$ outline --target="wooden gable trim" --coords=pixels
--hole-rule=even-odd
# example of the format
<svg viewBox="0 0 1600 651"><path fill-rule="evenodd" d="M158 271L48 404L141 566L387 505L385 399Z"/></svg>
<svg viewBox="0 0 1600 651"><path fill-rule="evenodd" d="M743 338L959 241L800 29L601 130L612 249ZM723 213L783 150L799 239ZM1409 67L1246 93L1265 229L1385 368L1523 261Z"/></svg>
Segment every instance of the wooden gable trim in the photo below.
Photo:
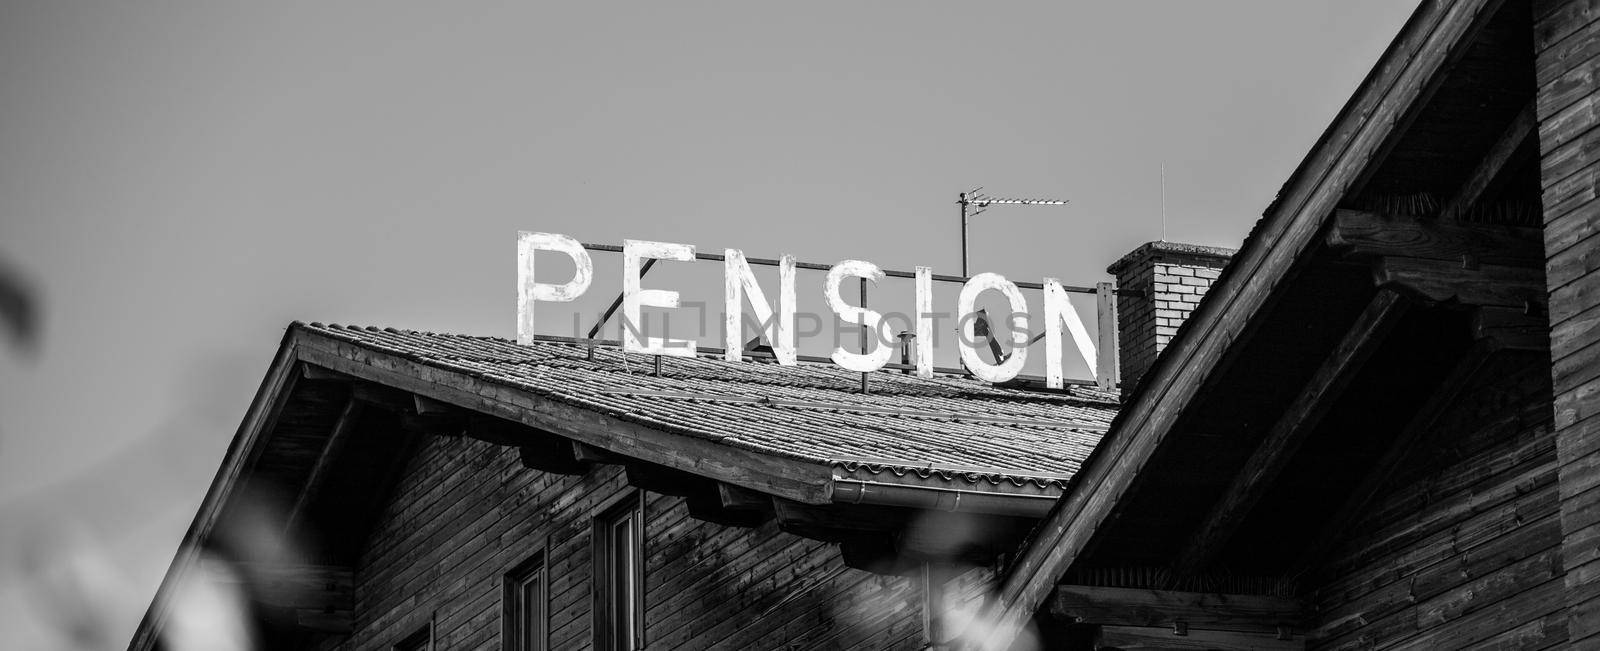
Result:
<svg viewBox="0 0 1600 651"><path fill-rule="evenodd" d="M520 423L600 450L809 504L829 504L831 496L831 470L827 464L787 459L737 448L701 438L667 432L505 386L317 334L296 329L295 336L299 357L308 363L466 409Z"/></svg>
<svg viewBox="0 0 1600 651"><path fill-rule="evenodd" d="M994 625L984 640L967 642L985 650L1002 651L1009 647L1024 622L1033 616L1060 575L1071 565L1106 518L1235 339L1304 252L1317 243L1317 234L1348 189L1375 163L1416 101L1440 72L1465 49L1460 46L1492 16L1502 0L1444 0L1422 4L1354 96L1290 180L1242 251L1235 257L1148 376L1048 518L1034 532L985 616Z"/></svg>
<svg viewBox="0 0 1600 651"><path fill-rule="evenodd" d="M196 571L203 542L208 539L229 499L262 452L266 438L261 434L271 431L300 374L296 368L297 354L295 332L291 329L285 336L279 350L229 446L223 462L178 549L149 608L137 628L129 645L130 651L149 651L157 647L160 633L169 615L175 591Z"/></svg>

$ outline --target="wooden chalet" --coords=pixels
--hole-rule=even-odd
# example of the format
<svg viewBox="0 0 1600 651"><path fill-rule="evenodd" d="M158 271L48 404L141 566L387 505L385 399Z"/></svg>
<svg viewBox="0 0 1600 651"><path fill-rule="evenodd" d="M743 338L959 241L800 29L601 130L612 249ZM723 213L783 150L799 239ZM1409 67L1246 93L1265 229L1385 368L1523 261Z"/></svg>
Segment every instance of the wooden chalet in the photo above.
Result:
<svg viewBox="0 0 1600 651"><path fill-rule="evenodd" d="M1104 439L1071 481L1065 495L1003 575L988 613L996 625L966 642L975 648L1005 649L1030 621L1048 647L1072 649L1507 649L1600 648L1600 396L1600 164L1600 3L1578 0L1425 0L1293 176L1193 314L1138 382Z"/></svg>
<svg viewBox="0 0 1600 651"><path fill-rule="evenodd" d="M1116 262L1122 392L1076 387L1057 392L880 371L863 394L860 375L825 365L630 357L610 348L312 324L293 325L130 649L159 649L183 625L185 588L196 582L239 584L253 634L269 649L729 649L940 648L1181 649L1600 648L1600 344L1600 79L1600 0L1425 0L1236 252L1152 242Z"/></svg>
<svg viewBox="0 0 1600 651"><path fill-rule="evenodd" d="M131 648L158 649L183 625L184 590L195 583L239 585L260 649L367 649L922 648L938 633L943 610L976 610L995 563L1049 510L1116 413L1116 395L1085 386L1053 391L998 387L959 377L924 379L892 370L872 374L870 393L860 393L861 376L827 364L731 363L712 356L662 359L548 340L526 347L501 339L298 323L292 326Z"/></svg>

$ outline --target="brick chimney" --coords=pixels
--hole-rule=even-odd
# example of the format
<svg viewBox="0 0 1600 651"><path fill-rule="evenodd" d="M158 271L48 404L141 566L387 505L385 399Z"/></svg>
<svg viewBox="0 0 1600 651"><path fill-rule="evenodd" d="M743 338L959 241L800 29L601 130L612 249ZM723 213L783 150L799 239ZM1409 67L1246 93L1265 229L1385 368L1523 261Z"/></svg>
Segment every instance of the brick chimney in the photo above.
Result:
<svg viewBox="0 0 1600 651"><path fill-rule="evenodd" d="M1143 291L1143 296L1119 296L1117 300L1119 355L1123 393L1128 394L1175 335L1180 324L1189 316L1235 251L1231 249L1158 241L1140 246L1108 267L1107 272L1115 276L1118 288Z"/></svg>

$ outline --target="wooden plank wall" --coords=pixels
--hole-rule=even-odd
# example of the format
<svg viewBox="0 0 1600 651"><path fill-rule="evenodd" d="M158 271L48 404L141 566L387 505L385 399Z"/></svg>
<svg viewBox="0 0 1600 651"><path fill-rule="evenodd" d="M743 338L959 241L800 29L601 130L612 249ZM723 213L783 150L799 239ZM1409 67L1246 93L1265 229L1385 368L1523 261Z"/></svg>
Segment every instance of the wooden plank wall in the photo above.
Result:
<svg viewBox="0 0 1600 651"><path fill-rule="evenodd" d="M547 556L551 649L590 649L590 529L592 516L615 497L631 490L619 466L600 466L581 477L548 474L521 467L516 450L466 438L432 437L407 469L356 570L356 631L336 649L383 649L433 617L438 649L501 649L502 575L543 547ZM920 583L909 578L879 576L844 567L837 546L786 534L770 523L756 529L725 527L689 518L684 499L646 493L646 635L649 649L748 649L819 648L919 648L922 639Z"/></svg>
<svg viewBox="0 0 1600 651"><path fill-rule="evenodd" d="M1486 648L1535 650L1557 646L1567 639L1564 575L1556 477L1556 443L1551 423L1548 372L1541 355L1536 353L1498 353L1450 413L1441 418L1413 458L1407 461L1393 482L1340 543L1318 575L1324 577L1307 594L1316 617L1307 648L1340 650L1406 648L1427 649Z"/></svg>
<svg viewBox="0 0 1600 651"><path fill-rule="evenodd" d="M1576 644L1600 645L1600 545L1600 417L1600 335L1600 215L1600 128L1600 48L1600 4L1592 0L1538 0L1534 1L1537 93L1545 235L1546 279L1550 297L1551 353L1560 485L1561 513L1572 636Z"/></svg>

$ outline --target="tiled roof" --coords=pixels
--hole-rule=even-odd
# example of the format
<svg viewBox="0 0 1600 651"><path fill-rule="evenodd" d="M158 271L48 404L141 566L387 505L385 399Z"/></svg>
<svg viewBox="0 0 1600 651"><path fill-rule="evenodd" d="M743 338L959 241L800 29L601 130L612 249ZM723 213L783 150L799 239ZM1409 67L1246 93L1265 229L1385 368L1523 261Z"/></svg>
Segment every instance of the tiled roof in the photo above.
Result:
<svg viewBox="0 0 1600 651"><path fill-rule="evenodd" d="M597 346L590 360L587 345L542 341L524 347L506 339L311 323L293 326L380 353L390 354L664 430L763 453L831 465L836 476L878 480L894 479L1024 486L1058 492L1089 455L1116 413L1115 394L1080 386L1057 393L998 387L967 378L948 376L925 379L895 371L872 373L869 394L859 393L860 375L828 364L802 362L792 367L765 361L728 362L713 356L664 359L660 377L654 376L654 358Z"/></svg>

